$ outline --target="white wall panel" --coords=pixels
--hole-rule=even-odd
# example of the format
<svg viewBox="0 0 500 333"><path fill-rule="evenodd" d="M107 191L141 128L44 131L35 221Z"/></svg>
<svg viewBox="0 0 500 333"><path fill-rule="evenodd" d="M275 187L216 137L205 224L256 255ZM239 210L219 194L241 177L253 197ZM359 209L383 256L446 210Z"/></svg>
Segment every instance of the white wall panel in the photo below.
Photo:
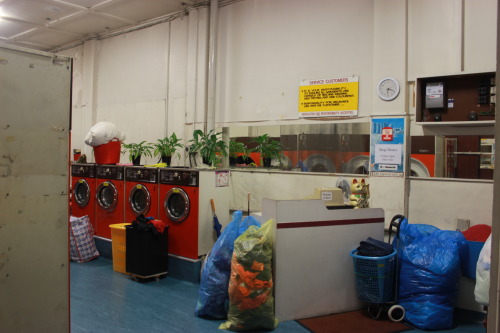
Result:
<svg viewBox="0 0 500 333"><path fill-rule="evenodd" d="M378 0L374 2L374 31L373 36L374 40L373 65L373 81L372 88L369 92L373 95L373 101L371 115L377 115L404 114L406 102L405 96L406 92L406 75L407 71L406 52L407 39L406 35L407 17L406 13L407 9L407 5L406 1L394 0ZM377 97L376 88L380 80L386 77L394 77L400 83L400 92L398 97L392 101L385 101Z"/></svg>
<svg viewBox="0 0 500 333"><path fill-rule="evenodd" d="M193 117L195 104L190 105L189 114L187 109L188 105L187 101L188 87L188 46L196 42L192 40L190 41L190 33L189 29L190 25L197 25L192 20L191 16L182 20L178 19L171 22L169 51L168 56L169 62L168 83L167 119L169 136L174 131L178 137L185 139L183 143L186 143L187 136L185 127L185 123L190 121ZM172 163L176 165L177 161ZM190 100L194 102L194 98Z"/></svg>
<svg viewBox="0 0 500 333"><path fill-rule="evenodd" d="M471 72L478 72L495 71L496 67L496 52L497 0L465 0L464 35L465 42L464 45L464 60L465 70Z"/></svg>
<svg viewBox="0 0 500 333"><path fill-rule="evenodd" d="M167 63L165 55L168 48L168 24L166 23L101 41L99 51L98 89L97 104L101 106L140 101L165 99L166 89Z"/></svg>
<svg viewBox="0 0 500 333"><path fill-rule="evenodd" d="M315 188L335 187L338 176L326 175L320 175L312 173L306 173L298 175L290 172L281 173L269 172L258 170L256 172L234 171L231 174L231 185L233 192L230 204L231 208L236 209L247 210L248 193L250 193L251 201L251 211L253 212L261 210L262 199L266 198L278 200L298 200L314 194Z"/></svg>
<svg viewBox="0 0 500 333"><path fill-rule="evenodd" d="M430 179L413 179L410 183L409 206L408 218L410 223L421 223L434 225L441 229L454 230L457 228L457 218L471 220L471 225L482 224L492 225L493 182L487 182L468 181L450 181L446 182Z"/></svg>
<svg viewBox="0 0 500 333"><path fill-rule="evenodd" d="M185 123L190 125L199 124L204 124L206 116L205 115L207 108L207 89L208 63L208 45L209 13L207 8L201 8L201 9L189 12L189 21L186 50L186 55L185 59L178 58L178 61L188 61L184 65L186 72L187 90L185 94L187 99L186 102L186 112ZM172 52L176 52L176 47ZM181 39L177 42L182 43Z"/></svg>
<svg viewBox="0 0 500 333"><path fill-rule="evenodd" d="M338 1L316 0L311 1L289 0L258 1L249 0L222 7L219 11L219 27L217 59L217 122L255 121L266 120L298 119L298 90L301 79L317 79L340 76L359 75L360 84L359 115L369 115L372 93L373 13L373 0Z"/></svg>
<svg viewBox="0 0 500 333"><path fill-rule="evenodd" d="M497 0L456 0L444 1L422 0L409 0L408 51L409 79L412 80L420 76L426 76L452 74L463 72L471 72L494 71L496 63L496 38Z"/></svg>
<svg viewBox="0 0 500 333"><path fill-rule="evenodd" d="M90 163L92 157L92 147L85 145L84 140L86 135L93 124L93 105L94 75L93 77L94 68L92 60L97 53L97 42L91 41L77 47L63 51L60 53L73 59L72 98L71 131L71 150L76 149L80 149L82 153L86 155Z"/></svg>
<svg viewBox="0 0 500 333"><path fill-rule="evenodd" d="M440 1L426 0L409 0L408 33L408 61L409 71L408 78L411 80L418 76L442 73L440 74L455 73L460 71L461 16L461 0Z"/></svg>
<svg viewBox="0 0 500 333"><path fill-rule="evenodd" d="M377 208L383 208L386 214L386 228L392 217L398 214L404 214L404 204L405 200L404 193L404 185L405 179L401 177L371 177L366 181L370 186L370 207Z"/></svg>

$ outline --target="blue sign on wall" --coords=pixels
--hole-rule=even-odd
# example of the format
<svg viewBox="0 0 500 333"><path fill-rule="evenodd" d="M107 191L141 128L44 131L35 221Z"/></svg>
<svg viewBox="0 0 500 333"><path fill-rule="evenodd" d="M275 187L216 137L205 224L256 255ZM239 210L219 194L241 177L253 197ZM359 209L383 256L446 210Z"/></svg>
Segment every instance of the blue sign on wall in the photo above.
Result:
<svg viewBox="0 0 500 333"><path fill-rule="evenodd" d="M372 119L371 134L370 165L370 176L404 176L405 128L405 119L400 117L398 118L376 118Z"/></svg>

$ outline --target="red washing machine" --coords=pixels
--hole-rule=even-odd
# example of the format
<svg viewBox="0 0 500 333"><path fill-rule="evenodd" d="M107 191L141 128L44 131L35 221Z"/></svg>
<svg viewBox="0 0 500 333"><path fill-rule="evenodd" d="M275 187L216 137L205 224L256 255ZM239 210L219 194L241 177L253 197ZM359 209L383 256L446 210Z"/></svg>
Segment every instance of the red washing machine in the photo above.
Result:
<svg viewBox="0 0 500 333"><path fill-rule="evenodd" d="M125 216L126 223L130 223L135 220L138 215L142 214L147 217L159 218L158 202L159 198L158 168L138 167L125 167L125 193L128 199L126 199Z"/></svg>
<svg viewBox="0 0 500 333"><path fill-rule="evenodd" d="M95 205L96 235L101 237L111 239L111 231L109 227L112 224L125 223L125 212L124 214L125 201L124 166L108 165L96 165L96 200Z"/></svg>
<svg viewBox="0 0 500 333"><path fill-rule="evenodd" d="M313 172L326 172L331 173L340 172L340 163L341 159L339 134L300 134L298 137L298 164L302 163L305 170Z"/></svg>
<svg viewBox="0 0 500 333"><path fill-rule="evenodd" d="M169 225L169 232L168 253L193 259L198 259L198 225L199 171L188 169L175 169L163 168L159 170L160 188L160 210L159 219L165 222Z"/></svg>
<svg viewBox="0 0 500 333"><path fill-rule="evenodd" d="M95 231L95 195L96 187L95 168L95 164L85 164L73 163L71 166L71 174L72 178L71 180L72 196L70 205L71 215L77 217L79 217L87 215Z"/></svg>
<svg viewBox="0 0 500 333"><path fill-rule="evenodd" d="M341 169L343 173L354 174L369 174L370 145L370 135L364 134L341 134L341 150L342 154Z"/></svg>
<svg viewBox="0 0 500 333"><path fill-rule="evenodd" d="M230 196L229 185L229 171L216 169L199 170L168 168L161 168L159 172L160 186L159 214L161 219L169 225L169 254L192 259L198 259L211 249L216 239L216 235L213 226L213 218L210 205L210 199L214 199L217 214L220 223L224 228L229 221L229 200Z"/></svg>

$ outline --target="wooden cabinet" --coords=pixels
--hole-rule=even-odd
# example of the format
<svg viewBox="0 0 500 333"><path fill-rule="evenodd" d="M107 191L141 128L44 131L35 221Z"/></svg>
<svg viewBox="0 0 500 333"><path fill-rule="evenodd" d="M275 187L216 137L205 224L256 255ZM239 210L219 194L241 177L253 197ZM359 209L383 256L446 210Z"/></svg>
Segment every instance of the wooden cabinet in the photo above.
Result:
<svg viewBox="0 0 500 333"><path fill-rule="evenodd" d="M481 73L417 78L416 83L416 118L417 122L425 123L448 122L471 122L471 126L475 125L479 126L490 123L495 120L496 89L494 72Z"/></svg>

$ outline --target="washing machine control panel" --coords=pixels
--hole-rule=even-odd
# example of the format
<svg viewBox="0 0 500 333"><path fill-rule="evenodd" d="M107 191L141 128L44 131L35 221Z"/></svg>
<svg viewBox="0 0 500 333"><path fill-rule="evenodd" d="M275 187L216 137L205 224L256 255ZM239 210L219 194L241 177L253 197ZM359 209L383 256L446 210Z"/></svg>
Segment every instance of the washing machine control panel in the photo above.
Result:
<svg viewBox="0 0 500 333"><path fill-rule="evenodd" d="M113 180L123 180L124 178L124 167L122 166L108 165L97 165L96 168L96 176L97 178Z"/></svg>
<svg viewBox="0 0 500 333"><path fill-rule="evenodd" d="M73 163L71 166L71 175L73 176L90 178L94 178L95 176L95 165L93 164L87 164Z"/></svg>
<svg viewBox="0 0 500 333"><path fill-rule="evenodd" d="M193 186L197 187L199 183L199 172L194 170L184 169L160 169L160 184L174 185L179 186Z"/></svg>
<svg viewBox="0 0 500 333"><path fill-rule="evenodd" d="M126 167L125 172L125 181L131 181L149 183L158 183L158 168L136 167Z"/></svg>

